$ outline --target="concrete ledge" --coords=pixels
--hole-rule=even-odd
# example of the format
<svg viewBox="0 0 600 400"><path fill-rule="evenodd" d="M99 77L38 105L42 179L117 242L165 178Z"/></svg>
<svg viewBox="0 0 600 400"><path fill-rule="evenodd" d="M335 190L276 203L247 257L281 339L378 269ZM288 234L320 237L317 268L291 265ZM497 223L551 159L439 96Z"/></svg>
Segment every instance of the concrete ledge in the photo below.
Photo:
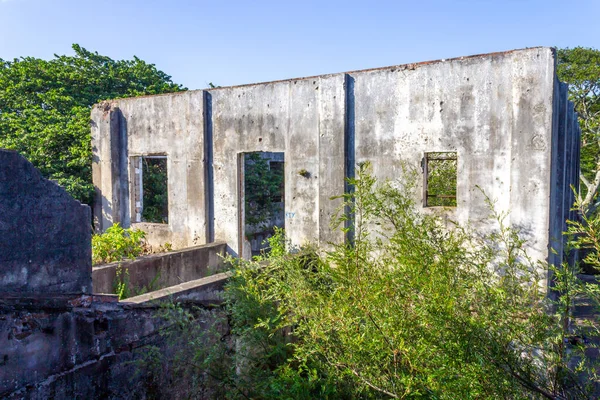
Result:
<svg viewBox="0 0 600 400"><path fill-rule="evenodd" d="M176 300L201 304L205 306L216 305L223 303L223 297L222 293L224 285L231 276L231 272L226 272L165 288L142 295L129 298L120 302L121 304L130 305L153 305L159 302L172 301Z"/></svg>
<svg viewBox="0 0 600 400"><path fill-rule="evenodd" d="M94 293L115 293L114 286L117 281L117 270L127 271L119 279L127 278L130 292L135 293L136 290L155 290L176 285L185 282L199 279L223 270L223 260L226 250L226 242L216 242L209 244L192 247L171 252L148 255L137 259L102 265L94 267L92 273Z"/></svg>
<svg viewBox="0 0 600 400"><path fill-rule="evenodd" d="M118 296L114 295L71 295L67 294L63 295L58 294L22 295L8 295L2 294L0 297L0 313L5 312L38 310L65 311L70 311L76 308L88 308L93 305L104 304L118 304Z"/></svg>

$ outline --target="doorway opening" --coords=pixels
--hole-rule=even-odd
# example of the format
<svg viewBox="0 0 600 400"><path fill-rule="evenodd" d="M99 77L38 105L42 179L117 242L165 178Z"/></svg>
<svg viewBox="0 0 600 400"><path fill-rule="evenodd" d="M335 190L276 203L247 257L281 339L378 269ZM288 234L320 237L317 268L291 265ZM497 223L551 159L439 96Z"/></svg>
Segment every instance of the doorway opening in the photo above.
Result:
<svg viewBox="0 0 600 400"><path fill-rule="evenodd" d="M285 195L284 172L284 152L250 152L240 154L239 164L240 168L240 235L240 255L245 258L258 255L269 250L267 239L274 235L276 227L283 229L285 221L284 216L285 209L284 204Z"/></svg>

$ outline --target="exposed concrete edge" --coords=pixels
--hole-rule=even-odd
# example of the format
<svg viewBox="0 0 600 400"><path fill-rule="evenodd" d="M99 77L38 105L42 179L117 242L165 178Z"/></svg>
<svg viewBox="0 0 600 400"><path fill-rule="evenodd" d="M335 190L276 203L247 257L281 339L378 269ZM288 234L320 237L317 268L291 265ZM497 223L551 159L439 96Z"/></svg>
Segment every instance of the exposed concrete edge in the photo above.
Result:
<svg viewBox="0 0 600 400"><path fill-rule="evenodd" d="M74 295L64 294L41 294L39 295L29 295L19 296L15 295L11 296L5 295L0 296L0 311L17 309L18 310L59 310L70 311L76 308L90 308L97 305L118 304L118 296L113 294Z"/></svg>
<svg viewBox="0 0 600 400"><path fill-rule="evenodd" d="M15 154L19 157L23 158L29 166L32 173L35 174L35 177L43 181L47 184L59 188L60 196L66 199L69 199L72 204L81 206L85 207L89 207L88 205L83 203L76 199L68 193L65 187L61 185L55 180L49 179L43 176L40 170L34 166L32 162L18 151L4 148L0 148L0 151ZM90 212L91 214L91 207Z"/></svg>
<svg viewBox="0 0 600 400"><path fill-rule="evenodd" d="M231 272L225 272L203 278L186 282L142 295L128 298L120 302L120 304L136 306L155 305L153 303L176 300L182 300L196 302L207 305L214 304L218 304L222 302L222 290L224 285L231 276Z"/></svg>
<svg viewBox="0 0 600 400"><path fill-rule="evenodd" d="M126 259L121 261L105 264L100 264L92 267L92 270L100 270L108 268L114 268L120 265L122 267L139 260L157 258L174 255L191 251L204 248L217 247L223 245L227 245L226 241L216 241L210 243L196 246L179 249L168 252L148 254L134 259Z"/></svg>
<svg viewBox="0 0 600 400"><path fill-rule="evenodd" d="M535 46L504 51L478 54L425 61L419 62L400 64L382 67L368 68L342 72L328 73L317 75L292 78L252 83L201 89L191 89L183 91L123 98L107 100L95 104L92 108L106 109L107 104L109 108L113 105L125 101L130 101L142 98L172 96L182 95L197 92L212 92L222 90L255 86L259 85L279 83L321 78L329 78L337 75L354 74L391 69L414 69L418 67L433 64L448 62L459 62L478 58L500 56L520 52L544 49L549 49L555 53L555 47L545 46Z"/></svg>

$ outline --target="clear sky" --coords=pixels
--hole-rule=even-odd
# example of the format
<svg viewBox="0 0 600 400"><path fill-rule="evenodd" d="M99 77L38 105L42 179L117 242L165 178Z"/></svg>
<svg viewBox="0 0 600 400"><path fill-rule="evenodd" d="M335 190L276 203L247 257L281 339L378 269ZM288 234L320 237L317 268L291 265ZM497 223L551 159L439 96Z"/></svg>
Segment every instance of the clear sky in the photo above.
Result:
<svg viewBox="0 0 600 400"><path fill-rule="evenodd" d="M224 86L322 74L537 46L573 47L578 45L600 49L600 0L473 0L321 1L276 1L110 0L0 0L0 58L7 59L23 56L31 56L49 59L55 54L72 54L71 44L75 43L115 59L129 59L136 55L172 76L174 81L193 89L206 88L209 82Z"/></svg>

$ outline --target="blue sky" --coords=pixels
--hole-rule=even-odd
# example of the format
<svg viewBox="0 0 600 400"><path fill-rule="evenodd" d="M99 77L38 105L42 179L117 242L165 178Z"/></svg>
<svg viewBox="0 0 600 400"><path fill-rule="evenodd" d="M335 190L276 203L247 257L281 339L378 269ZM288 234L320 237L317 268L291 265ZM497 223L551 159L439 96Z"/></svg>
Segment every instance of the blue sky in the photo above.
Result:
<svg viewBox="0 0 600 400"><path fill-rule="evenodd" d="M23 56L31 56L49 59L55 54L72 54L71 43L77 43L88 49L116 59L131 58L135 55L173 76L174 81L193 89L205 88L211 82L224 86L338 72L543 45L565 47L582 46L600 48L600 0L488 0L306 1L298 2L280 1L104 0L0 0L0 58L7 59Z"/></svg>

